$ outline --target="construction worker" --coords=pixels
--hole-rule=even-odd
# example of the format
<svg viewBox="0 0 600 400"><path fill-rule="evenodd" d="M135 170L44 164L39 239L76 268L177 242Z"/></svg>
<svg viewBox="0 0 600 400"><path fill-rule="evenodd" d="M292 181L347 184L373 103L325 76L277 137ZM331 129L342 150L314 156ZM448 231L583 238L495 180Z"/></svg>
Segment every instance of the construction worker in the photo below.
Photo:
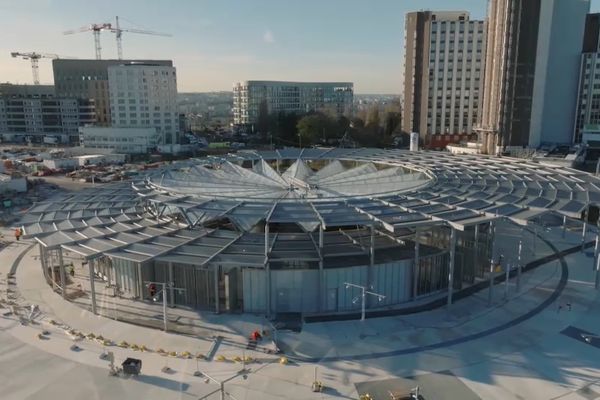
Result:
<svg viewBox="0 0 600 400"><path fill-rule="evenodd" d="M22 232L20 228L16 228L15 231L15 237L17 241L19 241L22 234Z"/></svg>
<svg viewBox="0 0 600 400"><path fill-rule="evenodd" d="M151 298L154 298L155 294L156 294L157 290L156 284L152 283L148 285L149 293Z"/></svg>

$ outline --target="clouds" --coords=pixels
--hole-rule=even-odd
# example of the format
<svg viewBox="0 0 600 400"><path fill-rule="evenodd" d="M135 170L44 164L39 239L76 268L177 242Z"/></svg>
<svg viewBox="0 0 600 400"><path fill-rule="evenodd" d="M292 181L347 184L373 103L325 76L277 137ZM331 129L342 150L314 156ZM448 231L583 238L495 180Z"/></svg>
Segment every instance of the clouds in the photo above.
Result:
<svg viewBox="0 0 600 400"><path fill-rule="evenodd" d="M267 29L263 34L263 41L268 44L271 44L275 42L275 39L273 34L271 30Z"/></svg>

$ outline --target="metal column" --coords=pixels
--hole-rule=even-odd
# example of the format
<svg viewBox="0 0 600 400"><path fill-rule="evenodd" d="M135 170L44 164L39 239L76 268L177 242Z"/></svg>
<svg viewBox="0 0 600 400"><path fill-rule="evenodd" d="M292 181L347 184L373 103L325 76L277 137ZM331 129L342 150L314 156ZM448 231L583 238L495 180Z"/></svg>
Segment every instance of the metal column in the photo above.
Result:
<svg viewBox="0 0 600 400"><path fill-rule="evenodd" d="M319 310L322 311L326 308L324 304L327 298L326 295L326 287L324 270L323 265L324 264L323 257L323 244L324 240L323 235L323 226L321 223L319 226L319 239L318 237L319 254Z"/></svg>
<svg viewBox="0 0 600 400"><path fill-rule="evenodd" d="M64 262L62 248L59 248L59 270L60 274L61 284L62 297L66 299L67 296L66 291L66 278Z"/></svg>
<svg viewBox="0 0 600 400"><path fill-rule="evenodd" d="M93 259L88 261L89 271L90 284L91 296L91 302L92 310L93 314L97 314L96 301L95 282L94 275L95 277L94 270L94 263L95 261Z"/></svg>
<svg viewBox="0 0 600 400"><path fill-rule="evenodd" d="M271 277L270 273L269 252L269 226L268 222L265 222L265 234L264 243L265 245L264 249L266 264L265 264L266 298L266 317L270 319L271 313Z"/></svg>
<svg viewBox="0 0 600 400"><path fill-rule="evenodd" d="M595 239L594 255L594 262L592 268L593 271L595 268L598 257L600 250L600 224L597 226L596 241ZM598 222L600 223L600 221L600 219Z"/></svg>
<svg viewBox="0 0 600 400"><path fill-rule="evenodd" d="M174 283L173 276L173 267L172 262L168 262L168 272L169 292L169 297L170 307L174 307L174 286L173 281Z"/></svg>
<svg viewBox="0 0 600 400"><path fill-rule="evenodd" d="M43 270L43 274L47 282L48 282L48 270L46 261L45 256L44 249L41 243L39 243L39 248L40 262Z"/></svg>
<svg viewBox="0 0 600 400"><path fill-rule="evenodd" d="M219 303L220 299L219 292L219 266L215 264L214 269L214 279L215 299L215 311L218 315L220 312L220 307Z"/></svg>
<svg viewBox="0 0 600 400"><path fill-rule="evenodd" d="M418 292L419 271L420 257L419 251L420 251L419 234L419 230L418 226L415 230L415 245L414 250L415 256L414 254L413 275L413 287L412 296L413 300L417 298Z"/></svg>
<svg viewBox="0 0 600 400"><path fill-rule="evenodd" d="M373 290L374 282L374 275L375 253L375 230L373 224L370 227L370 244L369 255L370 257L367 282L368 280L367 287ZM369 298L369 307L371 306L371 302Z"/></svg>
<svg viewBox="0 0 600 400"><path fill-rule="evenodd" d="M494 263L495 235L496 225L495 221L490 221L490 234L492 242L492 251L490 263L489 280L489 288L488 301L488 305L492 304L493 293L494 275Z"/></svg>
<svg viewBox="0 0 600 400"><path fill-rule="evenodd" d="M587 219L588 209L586 208L583 213L583 221L582 234L581 249L583 252L584 248L586 239L587 227Z"/></svg>
<svg viewBox="0 0 600 400"><path fill-rule="evenodd" d="M517 294L520 290L521 281L522 265L521 261L522 247L522 240L519 241L518 254L517 275L516 290Z"/></svg>
<svg viewBox="0 0 600 400"><path fill-rule="evenodd" d="M600 286L600 258L598 255L598 245L600 233L599 231L597 231L596 235L595 264L595 287L597 290Z"/></svg>
<svg viewBox="0 0 600 400"><path fill-rule="evenodd" d="M450 258L449 263L448 286L448 291L447 304L449 307L452 303L453 289L454 275L455 261L456 239L456 230L453 226L451 229L450 242Z"/></svg>
<svg viewBox="0 0 600 400"><path fill-rule="evenodd" d="M562 236L564 239L566 232L567 217L563 215L563 222Z"/></svg>

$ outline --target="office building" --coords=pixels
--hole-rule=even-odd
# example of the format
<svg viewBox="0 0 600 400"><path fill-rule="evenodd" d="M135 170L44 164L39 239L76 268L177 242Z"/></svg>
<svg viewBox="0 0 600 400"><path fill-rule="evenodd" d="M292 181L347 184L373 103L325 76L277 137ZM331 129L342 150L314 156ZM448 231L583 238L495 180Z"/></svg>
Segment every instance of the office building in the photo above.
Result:
<svg viewBox="0 0 600 400"><path fill-rule="evenodd" d="M160 65L172 66L172 61L168 60L104 60L54 59L52 62L56 95L62 97L88 99L93 99L96 106L96 124L104 126L109 126L111 122L110 113L108 78L108 66L135 62L142 63L148 63Z"/></svg>
<svg viewBox="0 0 600 400"><path fill-rule="evenodd" d="M579 87L575 126L573 134L573 139L574 143L578 143L582 142L583 133L587 130L592 130L597 133L600 123L600 13L595 14L588 14L586 20L583 44L582 48L581 61L579 80Z"/></svg>
<svg viewBox="0 0 600 400"><path fill-rule="evenodd" d="M93 100L54 97L54 87L46 85L5 85L0 85L0 132L7 141L28 141L36 143L46 142L51 143L77 144L79 137L78 130L81 126L94 123L95 119L95 106Z"/></svg>
<svg viewBox="0 0 600 400"><path fill-rule="evenodd" d="M443 12L421 11L408 13L406 17L405 36L404 109L403 131L419 133L422 146L429 148L444 148L447 144L470 139L479 116L482 100L481 93L485 47L485 21L470 20L468 12Z"/></svg>
<svg viewBox="0 0 600 400"><path fill-rule="evenodd" d="M478 129L483 151L491 154L524 147L536 148L543 144L570 143L572 139L576 104L577 90L585 18L590 8L590 0L490 0L488 14L488 37L482 118Z"/></svg>
<svg viewBox="0 0 600 400"><path fill-rule="evenodd" d="M248 125L257 123L261 107L264 104L268 113L276 113L280 112L302 114L312 111L325 110L331 111L339 115L350 115L353 101L353 83L347 82L295 82L273 81L247 81L234 84L233 90L234 102L233 100L234 125Z"/></svg>
<svg viewBox="0 0 600 400"><path fill-rule="evenodd" d="M113 127L157 128L159 144L175 144L179 142L179 116L177 108L177 88L176 69L170 66L148 63L133 63L109 66L108 71L110 109Z"/></svg>

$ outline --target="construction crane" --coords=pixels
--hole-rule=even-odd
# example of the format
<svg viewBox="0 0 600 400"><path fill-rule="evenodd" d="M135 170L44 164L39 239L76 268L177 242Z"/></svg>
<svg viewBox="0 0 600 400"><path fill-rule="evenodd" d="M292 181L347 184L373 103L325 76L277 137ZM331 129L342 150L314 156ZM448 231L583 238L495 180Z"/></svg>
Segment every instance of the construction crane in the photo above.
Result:
<svg viewBox="0 0 600 400"><path fill-rule="evenodd" d="M93 32L94 37L95 51L96 59L101 59L101 50L100 33L103 31L108 31L116 34L118 59L123 59L122 42L122 36L123 32L170 37L170 34L145 30L128 28L124 29L120 28L119 19L117 15L114 27L111 23L103 23L93 24L74 30L63 32L66 35L89 31Z"/></svg>
<svg viewBox="0 0 600 400"><path fill-rule="evenodd" d="M119 18L120 17L116 16L116 20L115 27L108 30L115 33L116 37L118 57L119 60L123 59L122 42L122 33L125 32L140 34L143 34L168 37L172 35L165 33L157 32L153 31L136 29L120 29Z"/></svg>
<svg viewBox="0 0 600 400"><path fill-rule="evenodd" d="M94 37L95 51L95 58L99 60L101 59L101 50L100 33L105 30L112 31L112 25L109 23L101 23L99 24L92 24L79 28L80 29L71 30L63 32L64 35L68 35L78 33L91 31Z"/></svg>
<svg viewBox="0 0 600 400"><path fill-rule="evenodd" d="M34 85L40 85L39 76L39 67L38 62L40 58L48 58L55 59L62 58L55 54L51 54L31 52L26 53L18 52L11 52L11 55L13 58L20 57L26 60L30 60L32 69L33 79Z"/></svg>

